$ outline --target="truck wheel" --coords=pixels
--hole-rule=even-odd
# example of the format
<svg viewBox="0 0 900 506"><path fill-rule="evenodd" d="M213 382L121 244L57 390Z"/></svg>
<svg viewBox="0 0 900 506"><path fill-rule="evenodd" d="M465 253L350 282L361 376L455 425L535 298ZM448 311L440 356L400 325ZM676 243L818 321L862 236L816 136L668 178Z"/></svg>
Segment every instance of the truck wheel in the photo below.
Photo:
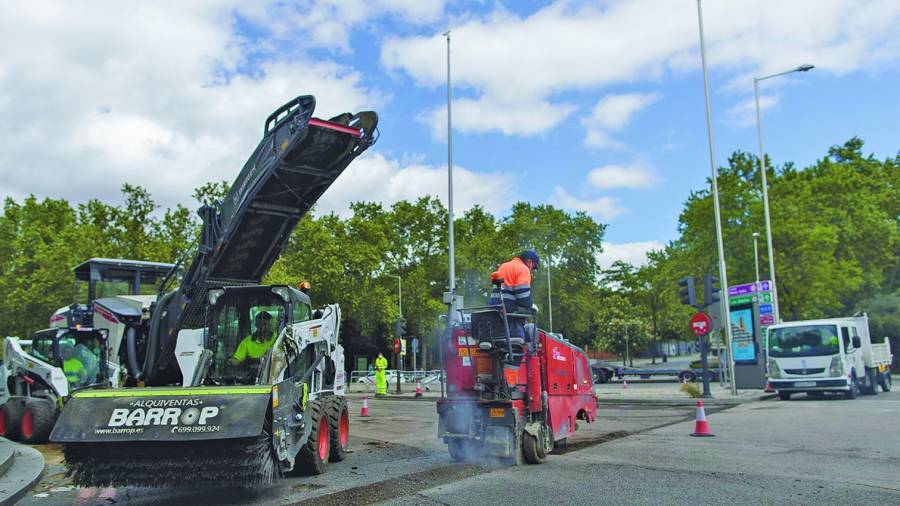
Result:
<svg viewBox="0 0 900 506"><path fill-rule="evenodd" d="M531 434L523 431L523 456L526 462L530 464L538 464L543 463L546 459L546 454L544 444Z"/></svg>
<svg viewBox="0 0 900 506"><path fill-rule="evenodd" d="M891 392L891 379L890 372L886 371L880 375L880 379L879 383L883 392Z"/></svg>
<svg viewBox="0 0 900 506"><path fill-rule="evenodd" d="M349 437L349 412L347 406L345 397L341 396L335 396L330 398L327 406L330 436L330 462L338 462L343 461L346 457L346 453Z"/></svg>
<svg viewBox="0 0 900 506"><path fill-rule="evenodd" d="M457 462L463 462L471 460L475 460L478 456L473 442L469 440L457 439L450 439L447 444L450 456Z"/></svg>
<svg viewBox="0 0 900 506"><path fill-rule="evenodd" d="M25 405L22 414L20 431L22 442L30 444L43 443L47 441L55 423L57 413L55 407L51 401L47 399L29 399Z"/></svg>
<svg viewBox="0 0 900 506"><path fill-rule="evenodd" d="M865 388L863 392L867 395L877 395L878 382L877 380L878 374L876 369L872 368L866 370L866 376L865 378L866 384Z"/></svg>
<svg viewBox="0 0 900 506"><path fill-rule="evenodd" d="M22 412L22 404L15 401L8 401L0 407L0 436L15 441L19 439L20 431Z"/></svg>
<svg viewBox="0 0 900 506"><path fill-rule="evenodd" d="M845 398L851 400L856 398L860 393L860 390L858 380L853 374L850 379L849 390L845 392Z"/></svg>
<svg viewBox="0 0 900 506"><path fill-rule="evenodd" d="M300 472L306 475L318 475L324 473L327 467L330 450L329 422L322 400L309 401L306 412L307 422L311 427L310 433L305 443L298 454L297 464Z"/></svg>
<svg viewBox="0 0 900 506"><path fill-rule="evenodd" d="M785 401L790 400L792 393L793 392L783 391L778 391L778 395L779 399Z"/></svg>

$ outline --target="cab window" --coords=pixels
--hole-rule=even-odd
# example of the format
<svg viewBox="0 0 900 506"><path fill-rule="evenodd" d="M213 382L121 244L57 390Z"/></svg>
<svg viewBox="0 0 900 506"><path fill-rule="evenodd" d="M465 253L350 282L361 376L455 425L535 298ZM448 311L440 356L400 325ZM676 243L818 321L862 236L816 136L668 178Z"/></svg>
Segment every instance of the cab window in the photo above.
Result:
<svg viewBox="0 0 900 506"><path fill-rule="evenodd" d="M53 338L51 334L38 334L33 337L32 341L31 354L41 360L50 364L54 364L53 353Z"/></svg>
<svg viewBox="0 0 900 506"><path fill-rule="evenodd" d="M293 310L292 319L293 323L303 322L310 319L311 309L309 305L299 301L294 301L293 306Z"/></svg>
<svg viewBox="0 0 900 506"><path fill-rule="evenodd" d="M852 343L850 333L850 328L841 326L841 332L842 340L845 352L846 353L852 351Z"/></svg>

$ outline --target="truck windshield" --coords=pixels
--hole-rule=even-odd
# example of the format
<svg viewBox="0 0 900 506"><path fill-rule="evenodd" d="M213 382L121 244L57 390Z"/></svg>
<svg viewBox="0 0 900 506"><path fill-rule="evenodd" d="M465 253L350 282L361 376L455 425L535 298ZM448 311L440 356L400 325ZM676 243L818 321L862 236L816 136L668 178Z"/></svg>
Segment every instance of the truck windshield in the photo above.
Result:
<svg viewBox="0 0 900 506"><path fill-rule="evenodd" d="M797 357L835 355L839 353L839 342L837 326L832 325L808 325L810 326L787 327L770 329L768 338L769 356L774 357Z"/></svg>

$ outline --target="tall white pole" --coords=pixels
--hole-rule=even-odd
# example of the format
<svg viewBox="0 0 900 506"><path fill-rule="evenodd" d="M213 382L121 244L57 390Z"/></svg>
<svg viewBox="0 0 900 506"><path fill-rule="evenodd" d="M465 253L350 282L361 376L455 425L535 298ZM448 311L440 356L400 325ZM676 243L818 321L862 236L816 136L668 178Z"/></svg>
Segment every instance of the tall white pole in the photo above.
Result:
<svg viewBox="0 0 900 506"><path fill-rule="evenodd" d="M767 164L763 144L763 136L761 122L761 115L759 103L759 83L760 79L754 77L754 85L759 145L764 209L768 256L770 273L769 272L773 302L773 311L775 323L780 323L780 311L777 292L777 285L775 275L774 253L772 239L769 205L767 186Z"/></svg>
<svg viewBox="0 0 900 506"><path fill-rule="evenodd" d="M759 289L758 284L759 286L760 278L758 259L758 248L757 239L759 234L757 232L753 232L754 256L754 264L756 276L757 289Z"/></svg>
<svg viewBox="0 0 900 506"><path fill-rule="evenodd" d="M449 290L451 295L455 297L455 270L454 247L454 226L453 197L453 174L452 141L452 103L450 59L450 32L449 30L442 34L446 37L447 47L447 130L448 152L448 210L449 216L448 220L449 238Z"/></svg>
<svg viewBox="0 0 900 506"><path fill-rule="evenodd" d="M737 392L734 376L734 363L732 349L732 334L730 322L730 308L728 296L728 286L721 223L720 210L717 186L717 172L715 161L714 142L706 58L701 0L697 0L700 40L701 57L704 85L709 151L712 180L712 188L713 194L720 277L722 289L721 303L723 308L723 319L725 326L729 374L731 381L731 394L736 396Z"/></svg>

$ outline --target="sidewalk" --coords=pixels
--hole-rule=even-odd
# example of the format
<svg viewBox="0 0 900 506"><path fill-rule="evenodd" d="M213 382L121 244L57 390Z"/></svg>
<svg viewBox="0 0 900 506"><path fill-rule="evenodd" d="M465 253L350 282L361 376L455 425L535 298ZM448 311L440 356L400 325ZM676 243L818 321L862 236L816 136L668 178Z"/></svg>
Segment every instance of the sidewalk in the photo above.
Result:
<svg viewBox="0 0 900 506"><path fill-rule="evenodd" d="M594 386L594 391L599 402L604 403L676 404L695 404L697 399L692 398L686 393L680 390L682 383L672 382L629 381L626 388L623 382L617 381ZM732 395L728 386L723 387L716 381L710 384L711 399L702 399L704 404L717 405L732 405L774 398L776 394L770 393L766 394L763 390L739 389L737 395ZM696 386L702 391L702 383L690 383Z"/></svg>

